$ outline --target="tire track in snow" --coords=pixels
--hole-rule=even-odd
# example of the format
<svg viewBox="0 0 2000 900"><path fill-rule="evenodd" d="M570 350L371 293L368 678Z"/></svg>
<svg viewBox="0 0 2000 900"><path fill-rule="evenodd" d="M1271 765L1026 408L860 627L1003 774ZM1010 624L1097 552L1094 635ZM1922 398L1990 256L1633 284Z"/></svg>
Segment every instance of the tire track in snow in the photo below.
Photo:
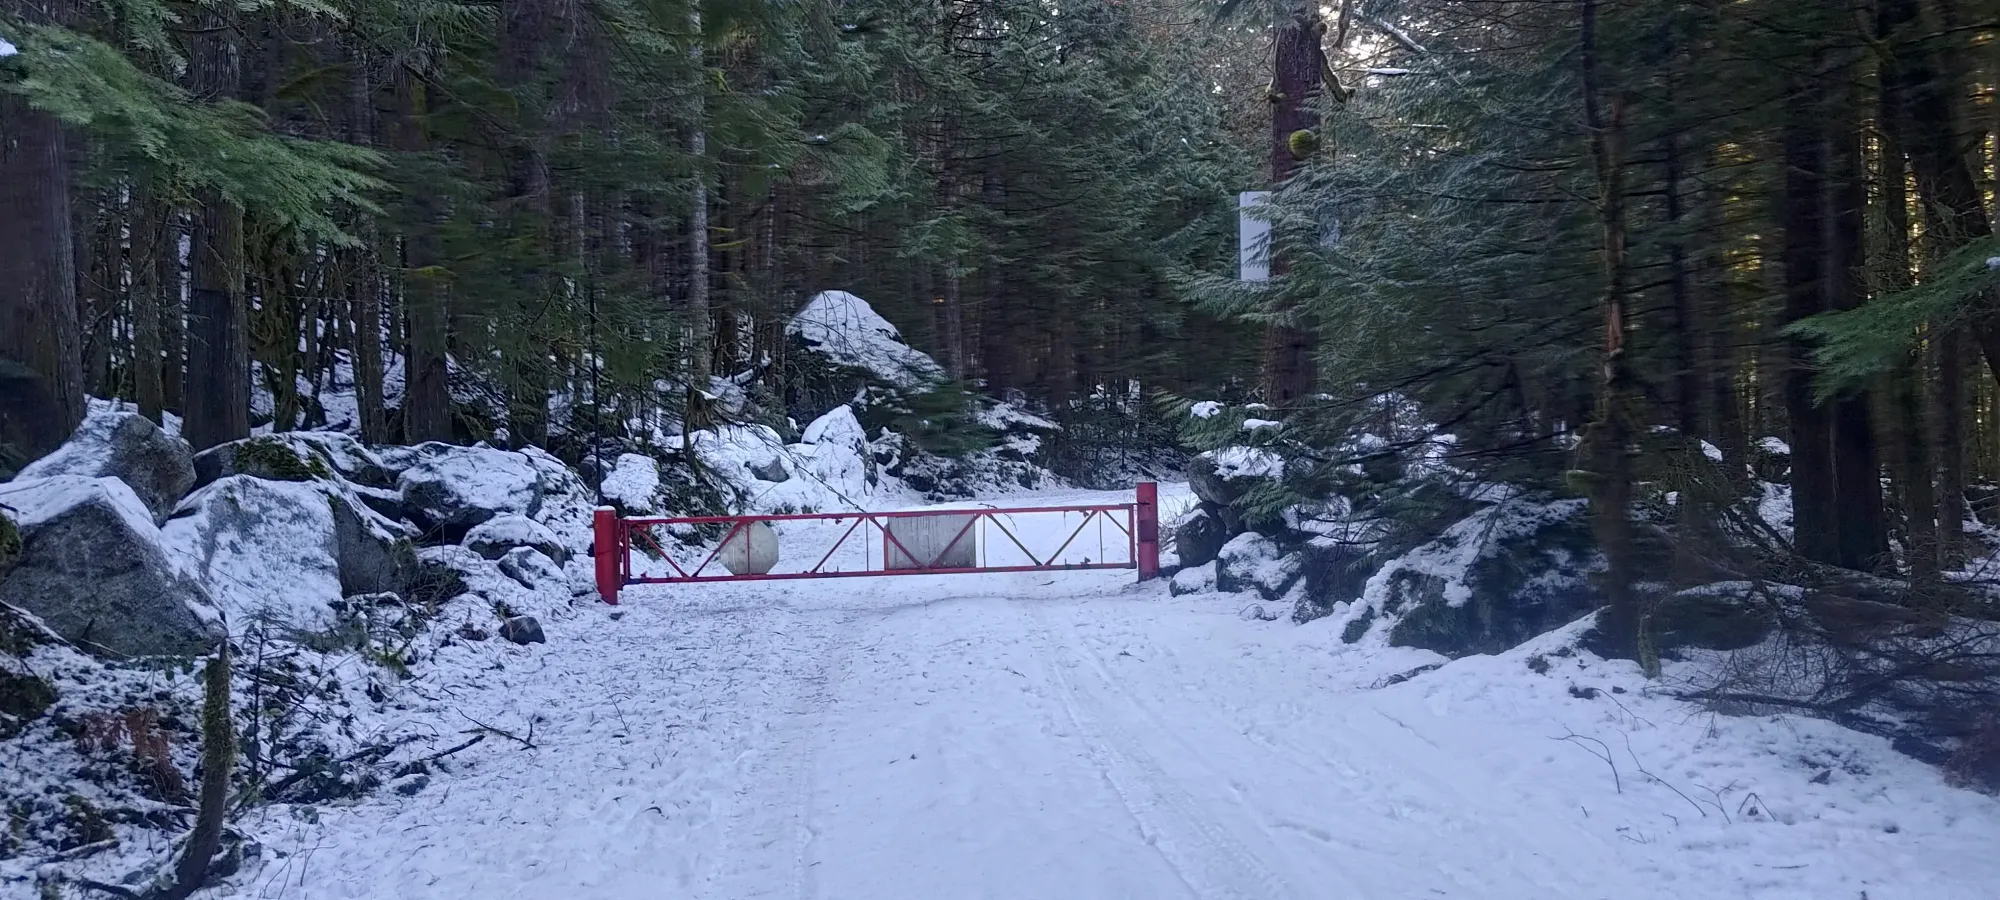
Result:
<svg viewBox="0 0 2000 900"><path fill-rule="evenodd" d="M769 650L819 662L817 669L796 679L797 689L788 697L761 745L744 749L734 761L748 788L737 793L724 815L719 857L710 867L697 896L711 900L756 900L760 898L806 900L814 895L810 856L818 738L860 638L856 627L862 615L849 609L831 613L833 624L814 626L809 621L815 614L784 606L796 615L784 628L792 634L826 630L824 641L792 641Z"/></svg>
<svg viewBox="0 0 2000 900"><path fill-rule="evenodd" d="M1151 844L1164 857L1192 892L1205 900L1290 900L1297 896L1295 890L1257 856L1210 819L1217 810L1203 808L1169 776L1095 695L1077 688L1069 673L1078 666L1066 642L1054 638L1038 610L1028 605L1023 613L1067 715L1087 745L1093 760ZM1115 692L1115 685L1107 680L1106 687Z"/></svg>
<svg viewBox="0 0 2000 900"><path fill-rule="evenodd" d="M1237 735L1290 768L1288 789L1311 790L1323 806L1340 809L1346 821L1367 820L1365 829L1330 829L1287 818L1258 819L1267 834L1290 832L1348 857L1349 896L1373 897L1388 889L1408 890L1420 884L1441 884L1453 889L1429 888L1432 896L1600 898L1650 896L1648 887L1623 882L1613 885L1577 877L1579 854L1606 860L1587 869L1599 872L1617 871L1600 837L1525 795L1501 796L1474 758L1455 757L1382 707L1374 691L1347 695L1351 702L1329 711L1278 703L1281 720L1307 726L1318 750L1308 750L1269 727L1270 718L1228 701L1222 691L1204 691L1200 708L1165 717L1149 702L1126 688L1086 638L1078 649L1108 688L1188 754L1217 769L1215 748L1184 737L1187 729L1170 727L1167 720L1221 719L1215 732L1226 739ZM1456 846L1486 846L1491 852L1476 854L1477 869L1454 855L1426 858L1421 849L1441 841ZM1170 678L1154 672L1155 683L1218 683L1214 672L1202 677L1174 672ZM1231 777L1229 785L1246 807L1257 808L1240 782ZM1093 615L1070 622L1071 628L1104 627L1102 618ZM1171 654L1150 653L1154 663L1182 668Z"/></svg>

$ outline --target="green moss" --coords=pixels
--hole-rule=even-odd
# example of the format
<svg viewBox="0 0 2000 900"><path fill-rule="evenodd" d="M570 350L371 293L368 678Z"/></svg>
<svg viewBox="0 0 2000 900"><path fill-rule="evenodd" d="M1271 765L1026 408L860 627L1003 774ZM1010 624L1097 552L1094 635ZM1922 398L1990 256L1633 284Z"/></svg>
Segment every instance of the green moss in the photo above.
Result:
<svg viewBox="0 0 2000 900"><path fill-rule="evenodd" d="M288 441L274 437L259 437L240 441L232 448L234 468L238 472L272 480L301 481L333 478L332 470L317 454L309 451L303 453Z"/></svg>
<svg viewBox="0 0 2000 900"><path fill-rule="evenodd" d="M1291 132L1287 139L1287 146L1293 158L1302 160L1315 154L1320 148L1320 138L1311 130L1302 129Z"/></svg>

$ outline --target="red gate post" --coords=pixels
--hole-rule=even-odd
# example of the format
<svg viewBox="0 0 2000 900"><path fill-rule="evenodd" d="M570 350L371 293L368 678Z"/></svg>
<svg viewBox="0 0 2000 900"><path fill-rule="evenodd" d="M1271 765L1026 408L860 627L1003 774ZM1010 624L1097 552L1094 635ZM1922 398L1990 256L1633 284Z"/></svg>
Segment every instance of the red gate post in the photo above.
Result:
<svg viewBox="0 0 2000 900"><path fill-rule="evenodd" d="M601 598L606 604L617 605L622 578L620 574L624 544L619 535L619 522L616 510L608 505L595 508L593 515L593 544L596 584Z"/></svg>
<svg viewBox="0 0 2000 900"><path fill-rule="evenodd" d="M1158 490L1156 482L1141 482L1136 485L1135 522L1135 562L1139 580L1143 581L1158 577L1160 570Z"/></svg>

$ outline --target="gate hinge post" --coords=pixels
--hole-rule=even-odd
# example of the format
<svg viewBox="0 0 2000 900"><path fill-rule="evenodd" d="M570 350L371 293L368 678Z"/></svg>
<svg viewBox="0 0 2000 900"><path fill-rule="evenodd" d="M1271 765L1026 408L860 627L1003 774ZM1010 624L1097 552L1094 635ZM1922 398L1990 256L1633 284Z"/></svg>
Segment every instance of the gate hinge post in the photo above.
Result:
<svg viewBox="0 0 2000 900"><path fill-rule="evenodd" d="M1135 522L1135 561L1139 581L1145 581L1157 577L1160 572L1158 488L1156 482L1141 482L1136 485Z"/></svg>
<svg viewBox="0 0 2000 900"><path fill-rule="evenodd" d="M616 509L608 506L600 506L593 511L593 538L592 545L596 585L603 603L617 605L622 580L621 569L626 550Z"/></svg>

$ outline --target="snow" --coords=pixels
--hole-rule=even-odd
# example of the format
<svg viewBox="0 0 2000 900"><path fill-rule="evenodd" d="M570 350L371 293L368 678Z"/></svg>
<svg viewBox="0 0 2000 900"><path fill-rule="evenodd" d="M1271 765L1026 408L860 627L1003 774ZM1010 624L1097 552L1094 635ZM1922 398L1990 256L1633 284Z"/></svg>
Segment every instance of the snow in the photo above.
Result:
<svg viewBox="0 0 2000 900"><path fill-rule="evenodd" d="M1268 428L1273 429L1281 428L1284 424L1280 421L1252 418L1244 421L1241 426L1242 430L1251 431Z"/></svg>
<svg viewBox="0 0 2000 900"><path fill-rule="evenodd" d="M1771 454L1789 456L1791 451L1788 443L1778 437L1766 436L1759 440L1758 445L1763 451Z"/></svg>
<svg viewBox="0 0 2000 900"><path fill-rule="evenodd" d="M1132 585L1128 572L1069 572L632 589L621 608L548 602L540 614L550 643L519 647L497 640L433 645L403 692L368 727L433 733L415 753L446 750L480 726L504 731L433 765L429 785L408 799L386 791L355 802L267 810L241 824L269 849L240 881L244 893L297 899L502 897L875 898L1481 898L1485 900L1666 900L1670 898L1975 900L2000 882L2000 801L1951 787L1933 770L1895 754L1885 741L1807 719L1711 716L1670 696L1674 677L1648 683L1632 665L1597 660L1560 632L1508 653L1447 662L1429 652L1344 644L1334 623L1246 621L1208 595L1169 597L1164 584ZM1122 502L1124 494L1060 493L1039 503Z"/></svg>
<svg viewBox="0 0 2000 900"><path fill-rule="evenodd" d="M1190 415L1195 418L1204 419L1209 419L1220 413L1223 407L1222 403L1215 401L1201 401L1192 405L1190 409Z"/></svg>
<svg viewBox="0 0 2000 900"><path fill-rule="evenodd" d="M0 39L0 58L10 57L18 54L18 50L16 46L10 42L4 39Z"/></svg>
<svg viewBox="0 0 2000 900"><path fill-rule="evenodd" d="M1700 445L1701 449L1705 457L1710 460L1716 462L1722 462L1724 458L1723 452L1714 444L1706 440L1701 440Z"/></svg>
<svg viewBox="0 0 2000 900"><path fill-rule="evenodd" d="M140 535L157 534L158 529L150 513L132 489L122 480L112 477L93 477L69 474L60 474L44 477L21 477L0 485L0 504L9 509L9 515L23 531L38 526L66 510L85 503L101 500L122 519L132 532Z"/></svg>
<svg viewBox="0 0 2000 900"><path fill-rule="evenodd" d="M657 513L657 496L661 483L658 462L649 456L631 453L618 455L612 470L603 479L601 489L606 500L618 504L628 511L640 513Z"/></svg>
<svg viewBox="0 0 2000 900"><path fill-rule="evenodd" d="M110 404L91 404L85 417L67 441L55 450L25 466L16 477L27 479L63 475L94 475L105 472L111 465L114 447L113 433L129 412Z"/></svg>
<svg viewBox="0 0 2000 900"><path fill-rule="evenodd" d="M887 383L901 388L918 388L941 381L945 372L931 357L909 346L895 326L875 312L866 301L851 293L835 290L814 295L787 326L787 333L803 340L805 344L840 364L866 370Z"/></svg>

